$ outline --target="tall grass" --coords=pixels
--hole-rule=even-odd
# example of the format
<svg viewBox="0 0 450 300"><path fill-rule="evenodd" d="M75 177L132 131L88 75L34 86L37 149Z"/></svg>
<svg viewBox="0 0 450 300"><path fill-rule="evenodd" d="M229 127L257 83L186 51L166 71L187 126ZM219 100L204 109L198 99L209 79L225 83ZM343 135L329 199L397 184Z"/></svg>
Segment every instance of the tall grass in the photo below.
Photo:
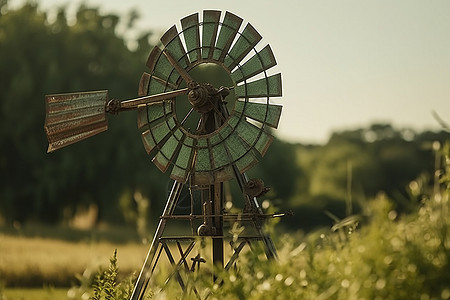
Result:
<svg viewBox="0 0 450 300"><path fill-rule="evenodd" d="M183 296L176 280L171 280L170 287L158 292L164 279L156 275L147 297L154 299L197 299L197 294L193 292L194 285L201 298L216 299L362 299L377 299L450 299L450 145L446 145L441 151L443 164L436 169L436 181L431 189L416 182L411 183L411 195L420 202L415 211L406 215L400 215L395 209L395 202L381 194L367 203L360 217L349 217L339 222L332 228L311 233L305 236L300 234L283 236L278 244L279 260L266 262L262 249L241 255L236 268L219 274L220 282L212 283L210 275L194 274L183 274L189 288ZM129 266L129 257L137 257L134 270L138 270L145 254L140 246L138 252L127 252L127 246L107 244L102 250L110 255L113 248L118 248L120 260L115 253L110 260L109 269L91 268L78 278L78 283L68 293L72 299L127 299L133 286L133 277L120 278L119 265ZM69 268L78 260L86 260L86 255L68 256L69 250L63 246L56 246L51 261L61 261L60 270L80 272ZM4 278L13 278L20 273L34 272L31 261L28 269L19 271L17 275L4 273L1 255L0 260L0 275ZM4 243L6 236L0 236L0 250L2 254L9 252ZM37 249L45 240L31 246ZM9 259L9 263L20 263ZM33 261L40 261L34 256ZM55 271L56 276L62 273Z"/></svg>
<svg viewBox="0 0 450 300"><path fill-rule="evenodd" d="M221 274L221 284L212 283L209 276L187 275L190 288L195 286L201 298L216 299L351 299L421 299L450 299L450 200L450 145L444 148L445 165L439 170L438 183L430 194L422 194L421 202L416 211L407 215L399 215L395 209L394 202L382 194L367 203L362 218L350 218L332 228L336 230L324 230L303 236L284 236L279 247L279 261L264 261L264 253L256 251L240 257L238 267ZM155 286L147 297L157 299L175 299L181 297L181 289L175 288L178 284L173 280L171 288L159 293L154 292L160 288ZM189 289L182 299L198 299L193 289Z"/></svg>
<svg viewBox="0 0 450 300"><path fill-rule="evenodd" d="M425 201L415 213L405 216L398 216L391 201L382 195L369 202L364 215L366 223L355 230L356 223L341 227L335 231L326 230L299 237L285 235L279 248L279 260L270 262L265 261L263 251L258 251L241 256L237 268L221 274L221 284L211 282L211 276L186 275L188 286L196 288L202 298L215 299L363 299L371 300L376 299L450 299L450 245L449 190ZM153 286L147 298L158 299L178 299L181 295L181 291L175 279L171 281L171 287L157 293L161 286ZM113 286L117 283L116 278L108 277L114 284L96 281L94 292L88 286L87 291L93 295L100 290ZM102 298L91 299L128 299L120 295L129 295L117 289L113 298L106 298L106 292ZM132 284L129 278L119 284L121 289L130 291ZM197 299L197 295L189 288L183 299ZM110 260L114 270L117 261ZM160 283L164 281L160 278L154 281Z"/></svg>

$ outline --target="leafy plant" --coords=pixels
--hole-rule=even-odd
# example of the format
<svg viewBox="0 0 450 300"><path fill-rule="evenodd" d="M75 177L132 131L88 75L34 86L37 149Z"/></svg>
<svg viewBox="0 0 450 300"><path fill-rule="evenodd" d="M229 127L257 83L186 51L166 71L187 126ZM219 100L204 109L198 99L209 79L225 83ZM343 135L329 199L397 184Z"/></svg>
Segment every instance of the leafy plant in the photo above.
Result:
<svg viewBox="0 0 450 300"><path fill-rule="evenodd" d="M363 220L360 226L356 220L338 220L333 229L317 231L304 236L284 236L279 247L279 260L266 262L262 250L240 256L237 268L221 273L221 285L200 276L192 277L191 282L196 286L201 296L209 295L208 299L361 299L450 299L450 272L450 220L449 216L450 204L450 145L446 144L441 151L444 163L442 169L436 170L441 174L437 189L425 189L432 192L423 201L417 210L409 214L401 214L395 210L394 202L382 193L366 205L359 220ZM171 299L180 297L180 289L165 289L163 297ZM197 299L196 293L186 293L182 299ZM103 288L108 287L105 281L99 281Z"/></svg>
<svg viewBox="0 0 450 300"><path fill-rule="evenodd" d="M78 276L78 280L80 281L80 286L71 288L68 293L69 299L85 299L89 297L90 300L128 300L132 293L133 288L134 274L132 274L126 277L119 282L118 278L119 272L119 268L117 262L117 248L110 259L108 268L104 270L101 266L93 273L87 269L82 276Z"/></svg>
<svg viewBox="0 0 450 300"><path fill-rule="evenodd" d="M113 255L110 259L109 268L103 271L101 269L95 274L94 279L92 285L93 293L89 300L114 300L129 299L133 290L132 277L128 277L120 283L117 282L117 278L119 270L117 263L117 248Z"/></svg>

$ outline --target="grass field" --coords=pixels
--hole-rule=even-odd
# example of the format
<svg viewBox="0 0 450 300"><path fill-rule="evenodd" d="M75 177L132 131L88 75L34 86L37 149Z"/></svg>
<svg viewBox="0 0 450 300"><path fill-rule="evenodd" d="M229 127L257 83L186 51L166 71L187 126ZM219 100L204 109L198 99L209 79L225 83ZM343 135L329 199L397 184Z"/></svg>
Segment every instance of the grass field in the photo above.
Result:
<svg viewBox="0 0 450 300"><path fill-rule="evenodd" d="M13 236L0 233L0 282L9 287L41 287L46 285L60 287L69 287L77 283L76 275L85 272L95 271L101 265L107 265L115 249L118 249L118 257L120 261L120 273L125 276L140 268L147 252L147 246L135 243L117 244L109 242L75 242L46 238Z"/></svg>
<svg viewBox="0 0 450 300"><path fill-rule="evenodd" d="M80 281L88 277L100 268L108 268L109 259L117 248L117 256L120 261L119 278L123 278L140 269L149 246L138 243L132 234L119 230L110 230L99 233L76 231L65 228L53 228L36 224L21 228L20 232L7 229L0 231L0 300L42 300L77 299L81 295L75 294L74 287L80 285Z"/></svg>
<svg viewBox="0 0 450 300"><path fill-rule="evenodd" d="M6 289L3 293L3 299L0 293L0 299L11 300L67 300L68 298L67 294L69 289L63 288L29 288L25 289L21 288L16 288L12 289Z"/></svg>
<svg viewBox="0 0 450 300"><path fill-rule="evenodd" d="M119 273L117 277L119 281L131 274L138 272L142 266L149 246L137 242L135 238L130 238L127 242L127 232L116 231L118 235L113 238L117 242L109 241L111 234L104 232L94 238L87 233L75 232L66 228L51 228L40 225L32 226L28 225L17 232L10 230L0 230L0 300L29 299L79 299L86 290L86 284L99 269L107 269L111 257L116 248L119 268ZM165 275L170 269L167 259L163 256L158 265ZM174 257L178 262L179 256L178 250L175 245L170 244ZM224 255L229 258L232 254L227 247ZM203 257L210 261L209 253L204 253ZM39 237L39 232L47 237Z"/></svg>
<svg viewBox="0 0 450 300"><path fill-rule="evenodd" d="M284 236L278 244L279 261L267 263L260 259L261 254L240 257L239 267L221 275L223 286L211 285L210 278L194 277L189 281L204 290L212 290L213 294L209 299L386 299L398 300L403 299L450 300L450 268L450 213L449 191L440 196L424 201L417 211L409 215L398 216L390 201L382 196L368 203L364 224L360 227L354 222L344 221L335 225L336 231L327 230L296 237ZM132 243L115 244L110 242L64 241L46 238L13 236L3 233L0 237L0 281L7 284L7 289L0 290L0 299L88 299L87 291L92 290L89 286L83 290L71 288L80 285L80 281L70 274L96 271L99 264L107 265L116 247L119 271L124 275L140 267L147 250L145 246ZM52 284L37 283L37 277L44 278L46 283L57 282L63 275L74 279L66 288L51 288ZM165 299L176 299L180 294L179 290L167 288L161 296ZM19 287L26 283L24 278L28 278L28 288L35 279L35 288L15 289L13 285ZM195 295L191 292L186 299L195 299ZM177 286L176 280L171 281Z"/></svg>

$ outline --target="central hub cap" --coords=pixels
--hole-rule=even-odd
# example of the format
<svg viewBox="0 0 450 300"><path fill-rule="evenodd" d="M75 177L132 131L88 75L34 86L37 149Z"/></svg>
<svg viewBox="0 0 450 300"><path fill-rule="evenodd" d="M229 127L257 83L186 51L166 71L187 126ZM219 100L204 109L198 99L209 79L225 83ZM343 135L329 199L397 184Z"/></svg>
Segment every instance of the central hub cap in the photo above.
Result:
<svg viewBox="0 0 450 300"><path fill-rule="evenodd" d="M189 101L195 110L201 113L206 113L214 109L214 97L217 93L216 89L211 85L207 83L199 84L195 83L191 83L189 87L191 89L188 94Z"/></svg>

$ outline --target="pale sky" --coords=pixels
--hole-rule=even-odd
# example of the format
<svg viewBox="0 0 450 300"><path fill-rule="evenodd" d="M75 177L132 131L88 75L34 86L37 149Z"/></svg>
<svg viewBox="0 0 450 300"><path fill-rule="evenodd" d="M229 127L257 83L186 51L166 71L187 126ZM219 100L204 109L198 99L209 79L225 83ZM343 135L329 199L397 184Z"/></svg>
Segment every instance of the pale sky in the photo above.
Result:
<svg viewBox="0 0 450 300"><path fill-rule="evenodd" d="M142 15L137 24L140 30L158 30L162 33L174 24L180 27L180 19L195 12L200 12L206 8L232 12L244 19L243 25L250 22L264 38L256 48L261 49L269 43L279 64L268 74L282 73L283 83L283 97L275 103L284 105L280 124L276 134L285 141L306 143L325 143L333 130L351 129L377 122L391 122L396 128L409 127L419 130L440 128L431 113L434 109L446 122L450 123L450 0L298 0L280 1L252 0L194 0L190 1L176 0L147 1L129 0L87 0L83 2L100 7L102 12L121 14L135 8ZM79 1L59 0L40 0L41 6L46 9L70 3L69 8L77 9Z"/></svg>

